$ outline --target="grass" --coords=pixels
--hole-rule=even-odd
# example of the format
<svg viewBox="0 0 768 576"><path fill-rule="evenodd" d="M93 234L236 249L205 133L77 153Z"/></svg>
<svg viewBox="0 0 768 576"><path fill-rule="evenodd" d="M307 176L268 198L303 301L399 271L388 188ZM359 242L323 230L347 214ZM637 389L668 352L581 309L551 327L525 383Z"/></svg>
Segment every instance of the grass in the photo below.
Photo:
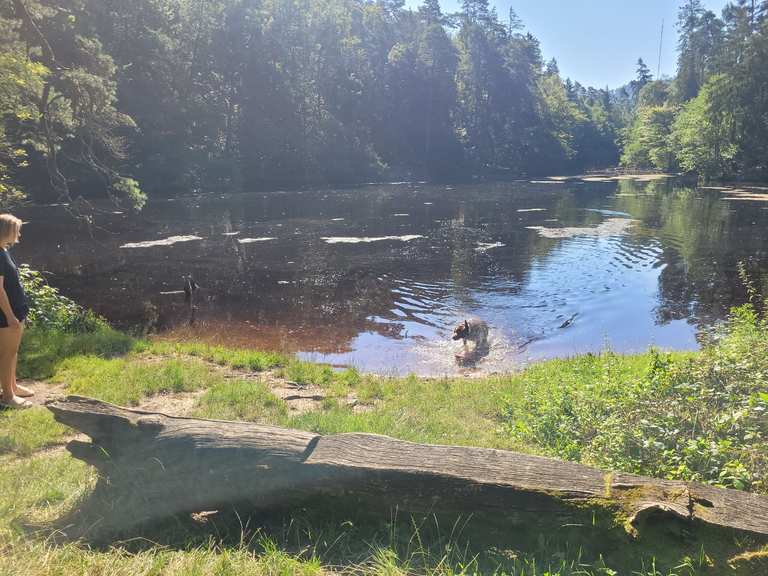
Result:
<svg viewBox="0 0 768 576"><path fill-rule="evenodd" d="M93 356L78 356L63 361L52 378L53 382L66 382L68 393L98 398L111 403L128 406L135 405L144 397L162 393L191 392L209 386L216 378L202 362L196 359L184 360L175 358L157 361L146 361L139 357L132 357L113 359L106 359Z"/></svg>
<svg viewBox="0 0 768 576"><path fill-rule="evenodd" d="M193 413L196 417L218 419L266 422L285 425L287 421L288 409L285 402L273 395L266 384L259 382L236 380L213 384L200 399Z"/></svg>
<svg viewBox="0 0 768 576"><path fill-rule="evenodd" d="M20 378L45 379L52 377L59 364L67 358L85 354L108 358L125 355L135 347L136 341L127 335L107 327L88 333L71 333L31 328L25 331L20 352L18 366L18 374Z"/></svg>
<svg viewBox="0 0 768 576"><path fill-rule="evenodd" d="M245 370L253 372L258 372L288 365L292 359L280 353L240 349L233 349L201 343L174 342L161 340L148 342L143 341L136 345L136 351L144 351L162 355L175 355L197 357L209 362L239 370Z"/></svg>
<svg viewBox="0 0 768 576"><path fill-rule="evenodd" d="M21 456L27 456L42 448L59 443L62 437L66 434L68 429L54 420L52 414L46 410L38 409L21 411L9 411L5 414L0 415L0 454L11 453Z"/></svg>
<svg viewBox="0 0 768 576"><path fill-rule="evenodd" d="M749 308L737 309L728 327L700 353L672 354L655 351L629 356L604 353L539 363L518 374L472 379L384 378L303 362L280 355L193 344L137 341L108 330L85 336L31 333L20 358L24 369L67 384L67 391L130 406L158 393L200 391L192 412L200 417L256 421L326 433L357 431L379 433L417 442L495 447L544 454L619 470L698 481L768 493L768 326ZM606 542L580 543L555 526L550 533L525 531L505 533L503 545L470 544L473 534L468 519L460 526L428 518L369 518L360 510L299 511L278 523L249 527L225 516L203 526L175 518L157 529L152 542L118 544L114 549L94 550L75 544L59 545L23 534L18 527L19 519L42 521L61 517L93 484L93 471L64 454L35 455L37 449L59 442L66 431L42 409L0 414L0 574L316 574L330 570L356 574L461 574L502 573L517 576L682 575L726 573L726 548L743 551L741 574L759 573L768 553L757 541L745 540L676 545L667 537L612 549ZM315 410L295 416L255 372L267 371L299 384L321 387L328 398ZM243 378L227 377L217 365L243 372ZM354 395L365 410L353 409L344 399Z"/></svg>

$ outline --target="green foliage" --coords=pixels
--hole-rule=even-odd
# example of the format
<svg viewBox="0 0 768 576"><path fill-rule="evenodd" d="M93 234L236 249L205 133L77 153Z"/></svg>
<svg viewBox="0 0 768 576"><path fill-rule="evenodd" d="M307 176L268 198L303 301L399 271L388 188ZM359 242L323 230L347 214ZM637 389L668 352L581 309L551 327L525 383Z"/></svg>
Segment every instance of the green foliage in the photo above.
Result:
<svg viewBox="0 0 768 576"><path fill-rule="evenodd" d="M742 1L727 4L720 19L712 12L704 9L700 0L687 0L680 8L678 26L680 34L677 76L670 83L660 81L648 83L640 92L632 125L625 135L622 164L632 167L680 168L704 178L768 178L768 141L767 134L768 100L764 88L768 75L765 63L768 58L768 11L758 3Z"/></svg>
<svg viewBox="0 0 768 576"><path fill-rule="evenodd" d="M16 172L30 168L48 175L50 186L31 189L40 197L71 201L70 182L76 182L98 192L108 189L115 193L125 193L130 203L142 202L137 187L120 175L116 164L126 156L120 133L135 126L131 119L116 109L116 67L89 25L90 10L87 4L44 0L16 0L0 3L0 73L0 149L0 197L20 193L14 183ZM94 177L111 186L93 186ZM7 152L9 148L15 150L15 159Z"/></svg>
<svg viewBox="0 0 768 576"><path fill-rule="evenodd" d="M28 322L31 327L71 333L82 333L103 330L108 327L106 321L96 315L91 311L83 308L70 299L60 294L58 290L47 283L41 273L31 269L26 265L21 265L19 269L20 279L28 299L30 308Z"/></svg>
<svg viewBox="0 0 768 576"><path fill-rule="evenodd" d="M123 177L119 177L113 182L112 187L119 197L123 197L127 199L131 207L139 211L146 203L146 196L135 179Z"/></svg>
<svg viewBox="0 0 768 576"><path fill-rule="evenodd" d="M652 168L664 170L673 169L675 161L670 140L676 109L665 104L664 106L643 106L638 109L633 122L627 131L624 149L621 159L622 165L634 168Z"/></svg>
<svg viewBox="0 0 768 576"><path fill-rule="evenodd" d="M437 1L409 11L401 1L333 0L266 0L260 3L232 0L195 3L182 0L82 0L23 0L29 14L21 19L11 0L0 3L0 30L4 39L0 70L9 72L0 83L0 95L11 92L1 113L11 130L0 133L0 195L16 194L24 165L49 175L49 179L34 180L29 192L35 199L70 198L72 189L86 196L108 195L140 209L147 195L185 193L209 189L246 190L357 182L398 175L452 178L471 172L490 174L574 170L616 162L616 133L625 119L609 110L613 96L606 90L577 89L575 120L551 110L540 87L544 68L538 43L513 13L509 25L486 6L467 3L461 15L444 16ZM12 149L27 157L11 161ZM17 84L24 68L28 82Z"/></svg>
<svg viewBox="0 0 768 576"><path fill-rule="evenodd" d="M27 152L7 131L17 123L27 121L34 117L36 111L34 99L41 87L48 70L42 65L31 60L27 53L16 43L11 41L12 36L7 24L0 19L0 75L0 207L5 207L18 202L24 198L22 190L15 184L14 177L17 171L28 166Z"/></svg>
<svg viewBox="0 0 768 576"><path fill-rule="evenodd" d="M730 111L721 106L729 97L728 78L721 75L709 77L697 97L686 103L674 121L671 137L676 156L681 168L687 172L695 172L706 179L726 176L734 172L734 160L738 151L737 144L731 139L734 132L734 119Z"/></svg>
<svg viewBox="0 0 768 576"><path fill-rule="evenodd" d="M521 389L506 399L503 419L507 430L516 441L541 446L548 454L581 461L608 468L666 478L692 480L741 489L766 491L768 420L765 415L768 407L768 330L749 305L735 310L726 331L694 357L675 356L654 351L643 357L623 358L609 352L531 368L519 378Z"/></svg>

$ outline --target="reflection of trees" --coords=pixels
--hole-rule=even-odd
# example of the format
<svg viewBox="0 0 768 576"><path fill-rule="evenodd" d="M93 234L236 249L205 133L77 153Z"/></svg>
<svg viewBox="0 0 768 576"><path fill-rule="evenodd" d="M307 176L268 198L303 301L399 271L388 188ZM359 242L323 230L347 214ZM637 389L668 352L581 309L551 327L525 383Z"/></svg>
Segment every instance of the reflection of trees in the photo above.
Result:
<svg viewBox="0 0 768 576"><path fill-rule="evenodd" d="M21 260L55 273L50 282L123 326L144 324L148 310L156 311L160 327L183 325L188 317L181 295L160 295L165 291L181 290L181 275L192 273L202 288L197 319L200 330L209 329L244 345L248 338L262 338L265 330L307 349L320 342L324 351L343 351L362 330L400 337L410 322L442 322L428 315L434 311L443 317L483 305L477 295L489 289L511 295L527 284L533 261L542 261L564 241L542 237L524 227L530 224L550 226L595 226L606 217L584 207L604 207L613 183L548 186L486 184L449 191L439 187L380 186L348 191L312 191L235 196L224 199L214 196L151 204L139 218L114 217L91 239L85 231L74 232L55 218L39 214L26 218L32 222L18 251ZM640 221L620 243L629 255L660 243L661 257L659 321L692 316L703 321L721 317L730 305L744 300L744 293L735 277L737 261L748 261L755 280L768 265L762 238L751 223L768 215L752 204L730 204L715 194L662 182L641 183L621 181L612 208ZM170 249L126 250L117 248L122 242L196 233L206 240L176 245ZM428 238L415 241L328 245L322 236L382 236L420 233ZM278 238L267 243L239 244L236 239L245 236ZM506 247L478 252L479 243L503 243ZM46 243L55 236L63 249L52 251ZM546 212L516 212L520 209L545 208ZM45 228L33 228L45 218ZM222 235L241 230L241 236Z"/></svg>
<svg viewBox="0 0 768 576"><path fill-rule="evenodd" d="M753 222L765 219L762 212L752 204L729 204L716 193L663 181L651 182L644 185L629 181L621 181L618 186L617 209L628 212L641 223L634 228L634 235L659 237L663 250L661 258L664 266L659 278L660 305L657 311L659 321L692 317L698 322L709 323L724 316L730 307L744 301L745 293L737 277L737 262L742 261L749 262L752 271L767 270L764 235L755 233Z"/></svg>

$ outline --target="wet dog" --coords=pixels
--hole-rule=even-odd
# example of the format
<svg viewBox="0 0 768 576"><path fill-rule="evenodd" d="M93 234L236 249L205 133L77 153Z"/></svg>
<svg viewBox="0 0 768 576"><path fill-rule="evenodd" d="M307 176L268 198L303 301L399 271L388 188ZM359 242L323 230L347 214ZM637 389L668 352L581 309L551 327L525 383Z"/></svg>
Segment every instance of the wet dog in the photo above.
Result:
<svg viewBox="0 0 768 576"><path fill-rule="evenodd" d="M489 353L488 335L489 331L487 324L483 321L479 319L466 319L454 328L452 340L463 340L464 348L464 353L455 355L457 362L461 365L473 365ZM474 343L474 347L470 350L467 345L468 340Z"/></svg>

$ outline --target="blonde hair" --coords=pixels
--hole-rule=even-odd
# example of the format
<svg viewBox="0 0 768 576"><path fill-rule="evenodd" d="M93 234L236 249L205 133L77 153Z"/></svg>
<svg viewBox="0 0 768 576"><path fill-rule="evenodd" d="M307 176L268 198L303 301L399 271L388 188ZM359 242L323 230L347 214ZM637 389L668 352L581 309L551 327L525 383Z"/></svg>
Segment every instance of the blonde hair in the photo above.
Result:
<svg viewBox="0 0 768 576"><path fill-rule="evenodd" d="M16 242L22 223L20 219L10 214L6 213L4 214L0 214L0 247L4 248Z"/></svg>

